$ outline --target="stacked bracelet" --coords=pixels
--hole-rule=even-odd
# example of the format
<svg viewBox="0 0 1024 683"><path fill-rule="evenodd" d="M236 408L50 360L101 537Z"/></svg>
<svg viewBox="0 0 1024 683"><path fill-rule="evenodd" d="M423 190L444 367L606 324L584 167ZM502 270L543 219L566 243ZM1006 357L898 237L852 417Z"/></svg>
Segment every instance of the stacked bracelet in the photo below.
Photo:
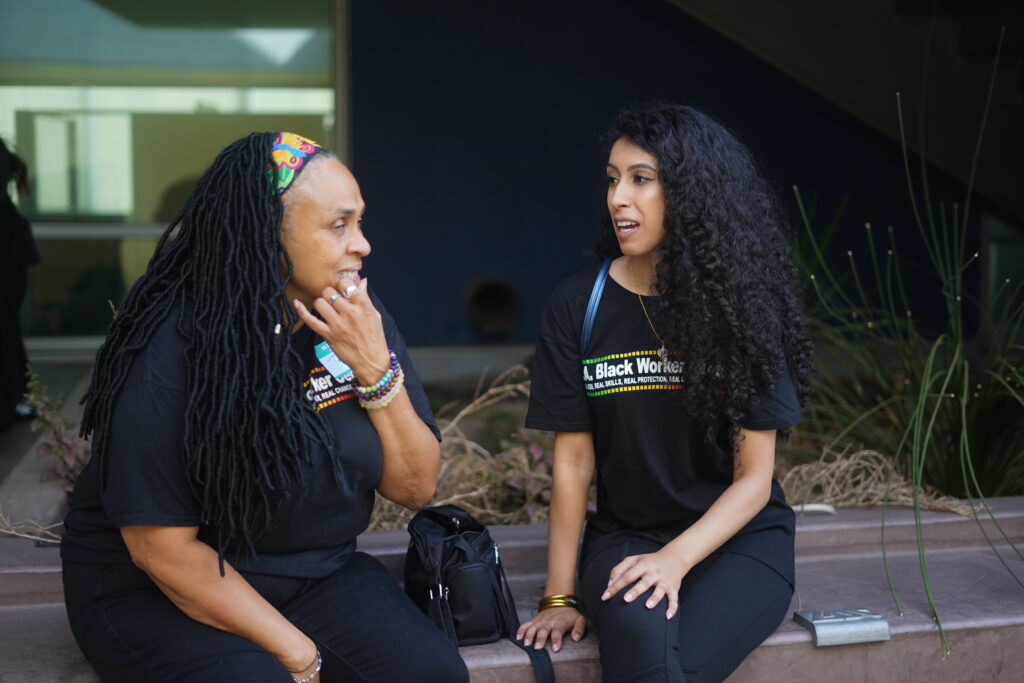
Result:
<svg viewBox="0 0 1024 683"><path fill-rule="evenodd" d="M365 409L370 410L383 408L390 404L398 395L404 383L404 372L399 364L388 384L371 394L359 395L359 405Z"/></svg>
<svg viewBox="0 0 1024 683"><path fill-rule="evenodd" d="M549 608L556 607L571 607L576 608L578 603L576 596L569 594L557 594L544 597L538 601L538 611L542 611Z"/></svg>
<svg viewBox="0 0 1024 683"><path fill-rule="evenodd" d="M377 383L367 386L356 385L355 390L360 397L369 398L373 395L385 390L388 385L393 382L396 374L400 366L396 354L393 350L389 349L389 355L390 359L389 368L383 377Z"/></svg>
<svg viewBox="0 0 1024 683"><path fill-rule="evenodd" d="M308 676L300 679L293 676L294 683L308 683L314 679L321 670L322 666L322 658L318 648L317 650L315 659L316 667ZM308 665L303 671L310 667ZM313 662L309 663L311 667ZM296 672L290 672L291 673L298 673Z"/></svg>
<svg viewBox="0 0 1024 683"><path fill-rule="evenodd" d="M393 386L399 382L399 375L403 374L400 365L394 371L390 370L386 376L387 382L378 388L370 392L359 392L358 395L361 400L372 401L376 400L389 393L393 388Z"/></svg>

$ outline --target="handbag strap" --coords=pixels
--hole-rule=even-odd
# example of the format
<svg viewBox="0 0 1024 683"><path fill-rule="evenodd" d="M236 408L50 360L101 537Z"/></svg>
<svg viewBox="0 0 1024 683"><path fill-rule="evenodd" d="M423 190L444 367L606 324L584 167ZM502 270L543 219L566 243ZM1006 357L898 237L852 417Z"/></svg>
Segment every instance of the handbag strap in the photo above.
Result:
<svg viewBox="0 0 1024 683"><path fill-rule="evenodd" d="M428 587L427 616L440 627L450 641L457 646L457 637L447 593L448 589L444 586L441 567L439 562L432 573L432 585Z"/></svg>
<svg viewBox="0 0 1024 683"><path fill-rule="evenodd" d="M457 646L457 635L455 631L453 619L447 596L441 593L445 589L440 583L430 588L430 597L428 601L428 607L427 616L442 629L448 640Z"/></svg>
<svg viewBox="0 0 1024 683"><path fill-rule="evenodd" d="M555 683L554 669L547 649L537 650L516 639L515 635L520 625L513 596L502 566L498 563L497 568L501 584L501 589L504 599L499 601L502 606L503 615L508 631L507 636L512 642L529 656L534 671L536 683Z"/></svg>
<svg viewBox="0 0 1024 683"><path fill-rule="evenodd" d="M603 263L597 275L586 310L582 331L580 350L581 355L584 353L589 341L597 311L603 291L611 262L612 258L607 258Z"/></svg>

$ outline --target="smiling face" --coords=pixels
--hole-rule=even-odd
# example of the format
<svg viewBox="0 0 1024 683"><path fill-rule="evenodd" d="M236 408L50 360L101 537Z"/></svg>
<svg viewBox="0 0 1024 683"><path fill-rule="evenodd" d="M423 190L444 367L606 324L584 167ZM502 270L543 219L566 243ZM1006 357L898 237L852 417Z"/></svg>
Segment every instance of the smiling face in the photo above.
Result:
<svg viewBox="0 0 1024 683"><path fill-rule="evenodd" d="M349 170L335 158L321 157L312 161L299 178L283 195L285 207L281 238L287 252L293 263L293 275L286 289L289 300L299 299L308 309L328 285L337 288L342 276L358 283L362 260L372 250L360 227L365 207L357 182Z"/></svg>
<svg viewBox="0 0 1024 683"><path fill-rule="evenodd" d="M611 148L607 166L608 189L607 194L608 208L619 247L625 256L656 259L658 247L665 235L664 223L665 205L663 189L659 176L657 159L625 137L618 139Z"/></svg>

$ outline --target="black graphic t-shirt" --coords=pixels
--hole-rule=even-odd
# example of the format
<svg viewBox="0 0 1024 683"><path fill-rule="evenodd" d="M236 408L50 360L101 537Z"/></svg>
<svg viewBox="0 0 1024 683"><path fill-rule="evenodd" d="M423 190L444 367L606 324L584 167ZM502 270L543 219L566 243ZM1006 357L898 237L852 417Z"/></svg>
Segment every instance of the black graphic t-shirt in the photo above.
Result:
<svg viewBox="0 0 1024 683"><path fill-rule="evenodd" d="M178 313L172 312L134 361L116 403L105 466L107 482L101 491L98 464L95 459L87 465L76 483L72 507L65 520L66 533L61 546L62 559L75 562L98 563L131 562L118 528L131 525L200 526L199 538L216 548L217 530L200 525L199 504L182 462L181 446L186 398L185 338L177 331ZM239 570L272 575L312 578L324 577L339 568L354 549L356 536L367 527L382 469L381 441L365 411L356 401L351 371L338 360L319 336L305 326L289 338L301 361L302 384L295 389L321 416L334 437L333 452L311 443L313 462L306 476L306 488L276 498L271 528L256 540L256 559L228 551L225 557ZM395 350L405 372L405 386L417 413L437 437L441 438L403 341L390 315L373 299L382 316L388 345ZM332 459L340 463L341 483L336 482Z"/></svg>
<svg viewBox="0 0 1024 683"><path fill-rule="evenodd" d="M681 401L680 356L670 355L664 362L656 354L660 344L652 332L636 296L608 277L587 349L580 349L582 323L597 272L596 266L564 281L553 291L541 325L535 354L527 428L564 432L592 432L595 446L598 494L596 515L587 523L582 562L625 537L642 537L665 545L696 521L732 482L731 465L708 445L706 427L686 414ZM718 550L744 554L763 561L793 583L794 516L778 483L773 480L770 503ZM783 429L802 420L797 397L788 373L784 373L773 388L756 398L740 426L754 430Z"/></svg>

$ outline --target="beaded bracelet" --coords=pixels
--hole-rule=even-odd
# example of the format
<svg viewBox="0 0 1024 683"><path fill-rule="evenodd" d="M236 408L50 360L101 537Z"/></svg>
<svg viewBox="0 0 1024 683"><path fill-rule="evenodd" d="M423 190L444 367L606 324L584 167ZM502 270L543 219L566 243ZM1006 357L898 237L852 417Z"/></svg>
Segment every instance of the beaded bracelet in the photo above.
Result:
<svg viewBox="0 0 1024 683"><path fill-rule="evenodd" d="M398 376L401 372L401 366L399 365L388 380L388 382L379 388L371 392L361 394L360 397L365 400L372 401L377 399L387 394L392 390L394 385L398 380Z"/></svg>
<svg viewBox="0 0 1024 683"><path fill-rule="evenodd" d="M370 410L383 408L390 404L398 395L404 383L404 373L400 366L395 375L395 381L391 385L389 390L378 398L370 400L359 396L359 405L365 409Z"/></svg>
<svg viewBox="0 0 1024 683"><path fill-rule="evenodd" d="M377 383L367 386L355 385L356 392L363 395L373 393L379 390L390 382L391 382L399 366L397 355L393 350L389 349L390 362L388 371L385 374Z"/></svg>
<svg viewBox="0 0 1024 683"><path fill-rule="evenodd" d="M316 668L306 677L301 679L293 677L294 683L308 683L313 680L321 670L322 666L322 658L318 648L317 650L315 661L316 661Z"/></svg>
<svg viewBox="0 0 1024 683"><path fill-rule="evenodd" d="M394 381L388 387L387 391L378 395L373 398L369 398L364 396L359 396L359 404L363 408L373 409L378 408L383 408L389 403L398 395L398 391L406 381L406 373L399 368L394 377Z"/></svg>
<svg viewBox="0 0 1024 683"><path fill-rule="evenodd" d="M398 395L401 385L398 385L393 392L374 401L370 401L360 400L360 406L367 410L373 410L387 407Z"/></svg>
<svg viewBox="0 0 1024 683"><path fill-rule="evenodd" d="M545 597L538 601L538 611L554 607L562 607L564 606L576 608L578 603L576 596L569 594L558 594Z"/></svg>

